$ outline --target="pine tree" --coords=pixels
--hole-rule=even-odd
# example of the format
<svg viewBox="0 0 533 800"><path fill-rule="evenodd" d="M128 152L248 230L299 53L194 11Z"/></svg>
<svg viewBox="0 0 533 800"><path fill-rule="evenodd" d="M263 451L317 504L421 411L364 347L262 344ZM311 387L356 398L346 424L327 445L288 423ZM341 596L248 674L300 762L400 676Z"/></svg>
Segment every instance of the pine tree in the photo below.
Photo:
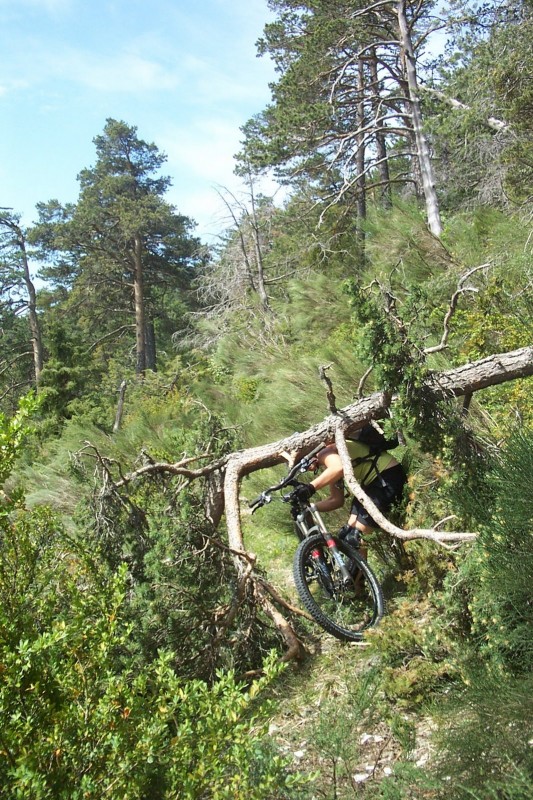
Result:
<svg viewBox="0 0 533 800"><path fill-rule="evenodd" d="M80 194L77 204L63 208L55 201L39 205L40 221L32 234L52 262L43 272L43 276L70 288L69 305L77 308L91 339L90 346L124 337L128 341L133 330L135 338L135 368L138 375L156 367L155 339L153 333L161 304L161 298L169 288L178 292L187 286L195 264L199 258L199 242L191 236L193 223L174 209L164 198L171 180L158 174L166 158L157 147L138 138L136 128L108 118L103 134L95 138L97 157L94 167L82 170L79 176Z"/></svg>
<svg viewBox="0 0 533 800"><path fill-rule="evenodd" d="M438 236L442 231L430 153L423 129L417 75L417 54L434 25L431 15L433 3L389 2L371 4L350 0L332 2L295 3L290 0L276 0L269 5L278 13L278 19L265 27L265 36L260 42L260 52L269 54L275 62L281 78L272 86L273 104L247 123L241 161L258 167L275 166L283 176L305 176L323 183L325 196L332 202L356 203L359 217L365 218L365 195L373 188L380 188L388 198L391 182L406 184L405 167L410 164L410 180L425 202L430 230Z"/></svg>

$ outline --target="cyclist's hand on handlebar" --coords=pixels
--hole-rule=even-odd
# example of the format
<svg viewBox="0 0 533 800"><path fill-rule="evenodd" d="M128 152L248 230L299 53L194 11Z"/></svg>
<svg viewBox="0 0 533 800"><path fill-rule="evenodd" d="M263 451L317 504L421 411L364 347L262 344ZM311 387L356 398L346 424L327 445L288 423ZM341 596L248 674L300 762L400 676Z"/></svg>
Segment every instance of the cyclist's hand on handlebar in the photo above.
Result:
<svg viewBox="0 0 533 800"><path fill-rule="evenodd" d="M291 492L290 496L290 500L307 501L316 491L315 487L311 484L297 483L295 489Z"/></svg>
<svg viewBox="0 0 533 800"><path fill-rule="evenodd" d="M257 497L253 500L249 501L248 505L252 510L252 514L256 512L260 508L271 501L271 497L265 493L263 493Z"/></svg>

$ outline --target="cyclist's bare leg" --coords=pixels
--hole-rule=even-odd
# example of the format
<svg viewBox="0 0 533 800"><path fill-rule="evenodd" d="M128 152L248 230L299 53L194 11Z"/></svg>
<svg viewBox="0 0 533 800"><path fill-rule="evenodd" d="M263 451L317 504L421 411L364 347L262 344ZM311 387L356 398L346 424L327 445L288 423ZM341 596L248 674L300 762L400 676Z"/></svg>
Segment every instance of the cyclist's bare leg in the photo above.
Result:
<svg viewBox="0 0 533 800"><path fill-rule="evenodd" d="M360 521L355 514L351 514L348 520L348 525L357 529L364 535L373 532L375 528ZM354 577L354 582L356 589L361 589L364 578L360 570L357 573ZM363 559L367 560L368 553L368 549L362 540L360 543L359 551Z"/></svg>

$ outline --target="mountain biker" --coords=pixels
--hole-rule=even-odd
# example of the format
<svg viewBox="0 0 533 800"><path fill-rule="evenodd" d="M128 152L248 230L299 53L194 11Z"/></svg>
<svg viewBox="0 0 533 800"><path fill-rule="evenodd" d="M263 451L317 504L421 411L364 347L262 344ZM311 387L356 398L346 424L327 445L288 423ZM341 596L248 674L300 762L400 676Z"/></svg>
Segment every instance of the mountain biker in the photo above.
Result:
<svg viewBox="0 0 533 800"><path fill-rule="evenodd" d="M401 499L407 477L403 466L386 450L375 456L371 455L369 446L351 438L346 443L352 462L356 479L381 512L385 514ZM335 445L329 445L317 454L316 461L309 468L324 467L324 471L307 484L299 484L295 489L293 494L302 500L307 500L319 490L329 486L330 492L329 497L314 503L319 511L332 511L342 507L344 503L343 466ZM357 499L353 498L349 519L339 532L340 538L358 545L362 534L367 534L379 527Z"/></svg>

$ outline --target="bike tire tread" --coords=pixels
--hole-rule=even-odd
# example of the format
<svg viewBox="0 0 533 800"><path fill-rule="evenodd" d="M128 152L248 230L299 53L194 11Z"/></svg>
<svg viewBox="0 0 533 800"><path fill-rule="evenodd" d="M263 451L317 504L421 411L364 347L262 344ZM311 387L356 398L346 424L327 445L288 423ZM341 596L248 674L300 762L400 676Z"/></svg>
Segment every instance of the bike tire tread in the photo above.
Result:
<svg viewBox="0 0 533 800"><path fill-rule="evenodd" d="M325 630L336 638L346 641L359 641L363 639L365 630L378 624L384 613L384 603L382 591L379 583L371 568L358 552L344 542L337 542L338 548L346 555L355 561L367 580L373 598L374 614L370 623L361 630L354 631L339 625L329 617L315 601L308 587L305 575L305 565L310 556L311 551L315 548L324 546L324 538L319 534L304 539L299 545L295 553L293 565L293 574L295 586L301 601L305 608L317 623Z"/></svg>

